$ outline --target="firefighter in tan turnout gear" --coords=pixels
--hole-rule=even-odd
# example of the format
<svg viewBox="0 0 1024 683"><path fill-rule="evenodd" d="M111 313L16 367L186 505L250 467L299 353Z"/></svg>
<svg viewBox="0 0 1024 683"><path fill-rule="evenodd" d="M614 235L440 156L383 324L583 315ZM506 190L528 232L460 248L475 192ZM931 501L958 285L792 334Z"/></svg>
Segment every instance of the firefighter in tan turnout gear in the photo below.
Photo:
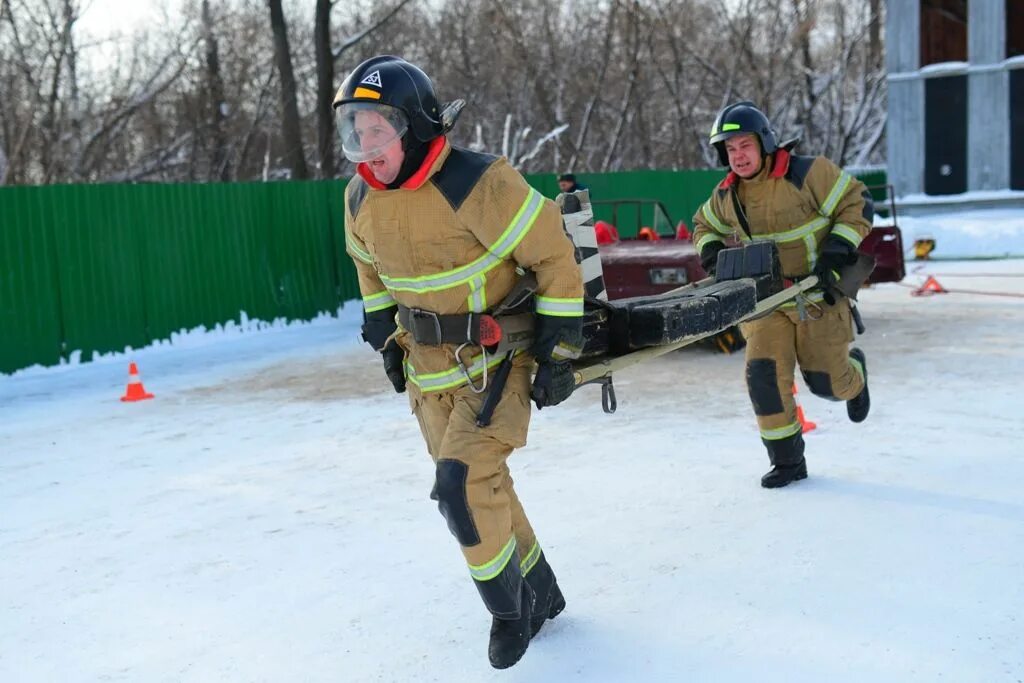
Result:
<svg viewBox="0 0 1024 683"><path fill-rule="evenodd" d="M773 467L760 481L765 488L780 487L807 477L803 438L792 391L796 363L810 391L825 399L846 401L849 418L856 423L866 419L870 405L864 352L848 346L853 338L851 303L836 289L842 270L857 262L857 248L871 228L873 205L864 185L824 157L798 157L779 145L767 117L750 102L739 102L720 111L709 137L723 166L730 166L730 172L695 215L694 242L706 270L713 275L718 253L728 240L771 240L778 245L784 278L796 280L816 273L822 286L762 318L740 325L746 340L746 381L763 442Z"/></svg>
<svg viewBox="0 0 1024 683"><path fill-rule="evenodd" d="M464 102L438 103L431 80L417 67L395 56L378 56L359 65L346 79L334 101L345 156L359 165L345 193L345 245L356 266L365 314L364 339L383 354L385 372L397 391L407 393L436 469L432 497L459 543L480 596L492 616L488 658L496 669L515 665L546 618L554 618L566 605L556 580L515 491L506 461L513 449L526 444L532 399L540 408L559 404L574 390L570 359L578 357L582 341L583 289L580 271L556 205L533 190L505 159L452 147L445 137ZM519 346L507 345L509 321L528 319L533 330Z"/></svg>

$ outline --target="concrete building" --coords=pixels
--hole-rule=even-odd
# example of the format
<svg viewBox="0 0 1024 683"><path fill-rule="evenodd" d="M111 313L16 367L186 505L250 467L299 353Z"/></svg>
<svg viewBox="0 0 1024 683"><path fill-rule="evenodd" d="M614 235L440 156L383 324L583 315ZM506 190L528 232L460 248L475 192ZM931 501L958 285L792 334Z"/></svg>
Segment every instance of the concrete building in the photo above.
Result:
<svg viewBox="0 0 1024 683"><path fill-rule="evenodd" d="M886 66L888 77L888 175L902 206L911 213L923 213L938 202L947 211L950 203L962 202L971 206L1024 206L1024 0L888 0L886 20Z"/></svg>

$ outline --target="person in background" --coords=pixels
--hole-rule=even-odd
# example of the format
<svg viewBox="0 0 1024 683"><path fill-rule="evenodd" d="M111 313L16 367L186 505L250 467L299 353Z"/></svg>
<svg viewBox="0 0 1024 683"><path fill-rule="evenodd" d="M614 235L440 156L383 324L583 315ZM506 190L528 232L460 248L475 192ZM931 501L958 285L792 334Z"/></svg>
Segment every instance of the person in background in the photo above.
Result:
<svg viewBox="0 0 1024 683"><path fill-rule="evenodd" d="M796 364L813 394L833 401L845 401L849 419L859 423L867 417L870 405L864 351L848 346L853 340L851 305L836 288L841 270L858 262L857 248L870 231L874 206L864 185L824 157L795 156L779 145L767 116L747 100L724 107L713 124L710 140L722 164L731 170L694 217L694 243L706 271L713 276L719 251L730 241L770 240L778 244L783 276L794 281L815 273L821 289L740 326L746 341L746 381L752 406L772 467L761 479L761 486L773 489L807 477L804 443L792 389Z"/></svg>

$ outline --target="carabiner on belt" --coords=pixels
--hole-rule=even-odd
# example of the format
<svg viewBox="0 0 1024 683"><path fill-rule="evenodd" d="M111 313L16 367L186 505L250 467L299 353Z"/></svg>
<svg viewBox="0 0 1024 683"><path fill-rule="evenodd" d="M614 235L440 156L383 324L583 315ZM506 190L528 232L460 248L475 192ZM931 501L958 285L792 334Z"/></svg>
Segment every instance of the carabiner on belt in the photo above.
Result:
<svg viewBox="0 0 1024 683"><path fill-rule="evenodd" d="M470 389L476 394L480 394L486 392L488 381L488 366L486 349L481 346L481 360L483 364L482 377L482 381L479 388L475 385L469 372L461 357L461 353L463 349L471 344L471 342L465 342L457 347L455 353L457 366L464 376Z"/></svg>

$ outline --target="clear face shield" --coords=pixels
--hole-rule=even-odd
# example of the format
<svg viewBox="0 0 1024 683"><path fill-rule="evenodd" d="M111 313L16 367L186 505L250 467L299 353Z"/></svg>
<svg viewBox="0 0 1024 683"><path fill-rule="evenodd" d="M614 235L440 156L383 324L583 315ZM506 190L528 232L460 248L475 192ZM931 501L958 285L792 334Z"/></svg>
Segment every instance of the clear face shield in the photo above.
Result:
<svg viewBox="0 0 1024 683"><path fill-rule="evenodd" d="M386 105L369 102L347 102L336 107L336 121L345 157L352 162L364 162L382 156L383 152L393 144L399 142L409 127L406 115L399 109Z"/></svg>

